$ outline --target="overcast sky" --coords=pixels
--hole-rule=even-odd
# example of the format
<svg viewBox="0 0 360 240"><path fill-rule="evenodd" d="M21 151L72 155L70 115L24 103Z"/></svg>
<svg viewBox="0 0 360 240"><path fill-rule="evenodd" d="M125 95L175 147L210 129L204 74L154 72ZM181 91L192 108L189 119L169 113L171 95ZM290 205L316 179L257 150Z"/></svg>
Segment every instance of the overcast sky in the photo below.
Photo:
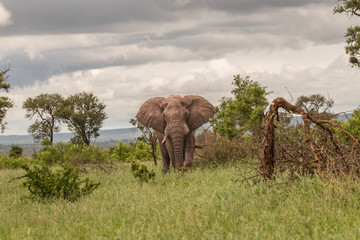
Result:
<svg viewBox="0 0 360 240"><path fill-rule="evenodd" d="M108 118L103 129L131 127L128 121L135 116L142 102L151 97L161 96L166 97L172 94L185 95L194 94L203 96L216 106L221 97L231 95L233 75L249 76L272 92L268 100L280 97L295 101L298 96L319 93L334 99L336 112L354 109L360 104L360 70L351 68L344 53L344 34L348 26L360 23L358 19L349 19L345 16L332 14L333 7L337 4L336 0L148 0L52 0L0 0L0 66L11 65L10 81L12 85L9 95L17 107L9 111L6 120L9 124L4 134L26 134L28 126L33 122L24 117L25 113L21 106L26 99L44 93L59 93L66 96L83 91L92 92L107 105ZM61 130L67 131L66 125Z"/></svg>

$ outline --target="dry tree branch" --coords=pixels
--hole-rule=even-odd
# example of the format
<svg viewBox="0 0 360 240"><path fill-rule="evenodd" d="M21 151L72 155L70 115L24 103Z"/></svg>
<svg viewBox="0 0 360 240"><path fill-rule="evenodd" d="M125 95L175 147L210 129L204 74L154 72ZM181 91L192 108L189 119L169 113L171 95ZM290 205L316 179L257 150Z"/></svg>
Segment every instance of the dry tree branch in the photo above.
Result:
<svg viewBox="0 0 360 240"><path fill-rule="evenodd" d="M274 119L278 113L278 109L282 108L290 113L299 114L302 118L304 124L305 140L304 142L308 143L314 159L310 161L305 161L298 165L297 169L316 163L316 172L320 174L326 162L329 167L329 155L328 150L325 146L319 147L317 146L311 135L310 126L311 121L327 133L325 137L330 137L331 143L335 148L336 153L341 155L341 159L348 159L344 156L344 152L342 149L342 145L333 128L334 128L350 137L353 141L351 153L353 162L356 163L358 158L359 141L350 133L341 127L341 125L335 122L329 120L325 120L313 115L307 113L301 108L293 105L282 98L275 98L271 104L265 120L265 135L263 139L263 148L261 158L262 177L266 179L271 179L274 173L275 159L275 130ZM345 162L346 168L347 166Z"/></svg>

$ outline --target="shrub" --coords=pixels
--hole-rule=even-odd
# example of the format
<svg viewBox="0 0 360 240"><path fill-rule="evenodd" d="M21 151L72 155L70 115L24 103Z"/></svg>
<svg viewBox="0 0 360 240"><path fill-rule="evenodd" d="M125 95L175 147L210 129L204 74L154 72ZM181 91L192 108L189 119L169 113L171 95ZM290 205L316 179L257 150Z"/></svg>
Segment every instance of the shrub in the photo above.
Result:
<svg viewBox="0 0 360 240"><path fill-rule="evenodd" d="M50 145L45 145L42 151L39 152L37 156L40 161L40 162L45 164L50 165L58 163L64 163L64 157L63 157L66 151L65 150L66 147L64 143L56 143L58 144Z"/></svg>
<svg viewBox="0 0 360 240"><path fill-rule="evenodd" d="M58 164L69 163L73 165L86 164L93 164L104 163L108 161L110 157L109 152L103 149L96 145L76 145L72 143L57 143L57 144L46 146L40 153L39 151L38 157L40 161L46 164Z"/></svg>
<svg viewBox="0 0 360 240"><path fill-rule="evenodd" d="M89 164L100 163L104 163L108 161L110 157L108 151L107 151L96 145L79 145L69 144L69 145L66 152L64 156L66 162L76 165L77 164Z"/></svg>
<svg viewBox="0 0 360 240"><path fill-rule="evenodd" d="M143 164L138 160L132 160L131 165L131 169L133 176L139 180L141 184L142 183L147 182L150 180L155 178L155 173L153 169L151 170L150 170Z"/></svg>
<svg viewBox="0 0 360 240"><path fill-rule="evenodd" d="M18 145L11 145L9 153L10 158L11 157L19 157L21 156L23 152L23 148Z"/></svg>
<svg viewBox="0 0 360 240"><path fill-rule="evenodd" d="M127 144L122 142L119 142L117 146L113 149L112 153L111 158L118 161L128 161L132 154L134 148Z"/></svg>
<svg viewBox="0 0 360 240"><path fill-rule="evenodd" d="M31 162L32 160L33 159L22 157L12 157L5 155L0 155L0 169L15 169L20 168L25 165Z"/></svg>
<svg viewBox="0 0 360 240"><path fill-rule="evenodd" d="M52 146L52 142L51 141L49 138L46 137L42 139L41 144L44 148L51 147Z"/></svg>
<svg viewBox="0 0 360 240"><path fill-rule="evenodd" d="M248 157L247 145L251 144L246 144L242 141L236 139L230 140L226 137L220 136L214 136L214 134L208 131L205 131L196 138L197 144L200 144L201 148L202 149L196 150L196 155L195 162L203 164L207 164L209 163L217 165L218 164L223 164L236 161L239 161ZM246 141L250 141L249 139Z"/></svg>
<svg viewBox="0 0 360 240"><path fill-rule="evenodd" d="M122 142L119 142L118 146L114 147L112 151L111 157L113 160L120 161L127 161L129 162L133 160L148 161L152 159L151 146L146 143L142 141L138 141L135 145L135 143L130 145L127 144Z"/></svg>
<svg viewBox="0 0 360 240"><path fill-rule="evenodd" d="M70 201L74 201L78 200L82 196L88 195L93 192L101 183L92 182L87 178L80 180L79 169L67 165L63 165L61 169L54 172L48 167L44 166L40 167L36 166L32 169L27 166L22 167L26 172L25 174L17 179L25 178L26 180L21 185L28 189L30 193L29 198L34 199L38 199L42 200L47 199L62 198Z"/></svg>
<svg viewBox="0 0 360 240"><path fill-rule="evenodd" d="M138 141L135 146L135 148L133 152L133 158L142 161L149 161L152 159L151 148L148 144L142 141Z"/></svg>
<svg viewBox="0 0 360 240"><path fill-rule="evenodd" d="M319 173L324 174L329 173L335 176L341 176L349 174L354 174L360 177L359 152L360 148L354 136L348 133L352 133L356 136L357 128L355 122L349 121L341 126L337 121L329 121L327 115L308 115L311 121L311 125L306 129L304 124L298 124L294 126L290 125L285 125L279 122L276 125L275 132L267 131L267 139L273 139L274 143L274 147L273 152L261 160L264 162L269 159L275 163L275 174L280 173L285 173L292 178L295 179L302 175L311 175ZM273 115L270 111L268 117ZM269 126L267 129L271 129Z"/></svg>
<svg viewBox="0 0 360 240"><path fill-rule="evenodd" d="M357 109L353 111L351 118L346 121L347 122L342 122L342 124L343 128L352 134L355 138L360 139L360 107L357 108ZM351 139L346 135L342 134L342 136L341 136L345 141L350 142L351 142Z"/></svg>

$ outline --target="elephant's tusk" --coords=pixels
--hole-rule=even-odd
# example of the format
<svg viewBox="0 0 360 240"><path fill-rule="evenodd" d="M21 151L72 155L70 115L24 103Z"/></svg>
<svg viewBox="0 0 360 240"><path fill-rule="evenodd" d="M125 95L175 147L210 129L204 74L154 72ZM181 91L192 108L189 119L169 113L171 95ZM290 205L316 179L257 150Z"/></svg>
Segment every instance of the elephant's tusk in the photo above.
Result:
<svg viewBox="0 0 360 240"><path fill-rule="evenodd" d="M166 134L161 143L164 144L165 143L167 139L167 135Z"/></svg>

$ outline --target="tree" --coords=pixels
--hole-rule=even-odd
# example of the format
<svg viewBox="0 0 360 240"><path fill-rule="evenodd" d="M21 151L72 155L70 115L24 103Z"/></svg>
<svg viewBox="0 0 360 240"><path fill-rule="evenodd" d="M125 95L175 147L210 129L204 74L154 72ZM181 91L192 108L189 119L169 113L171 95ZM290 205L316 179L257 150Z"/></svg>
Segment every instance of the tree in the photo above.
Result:
<svg viewBox="0 0 360 240"><path fill-rule="evenodd" d="M140 123L134 118L131 118L129 122L134 126L136 127L141 131L143 135L142 136L138 138L138 140L143 141L150 145L151 149L151 154L154 161L155 167L157 164L157 141L157 137L153 130L152 132L150 129L151 128L147 128Z"/></svg>
<svg viewBox="0 0 360 240"><path fill-rule="evenodd" d="M107 116L104 110L106 106L104 103L100 102L98 98L91 93L82 92L68 97L65 101L64 107L61 113L61 117L64 122L68 124L68 129L74 133L76 138L82 140L84 144L89 145L92 137L96 138L96 137L100 136L98 132L102 126L104 121L107 117Z"/></svg>
<svg viewBox="0 0 360 240"><path fill-rule="evenodd" d="M258 82L252 81L249 76L243 78L239 75L236 75L232 84L236 87L231 92L234 96L231 98L221 98L219 106L215 106L215 115L213 119L214 128L216 132L231 139L238 137L249 131L254 133L258 128L264 116L264 111L268 103L266 97L270 92L266 92L266 87L261 86Z"/></svg>
<svg viewBox="0 0 360 240"><path fill-rule="evenodd" d="M8 110L14 106L13 102L8 97L4 96L0 96L0 129L1 133L3 133L5 129L6 124L7 124L4 120L5 117ZM10 68L8 67L6 67L1 70L0 71L0 89L4 89L7 93L11 85L7 82L9 76L8 75L9 70L10 72Z"/></svg>
<svg viewBox="0 0 360 240"><path fill-rule="evenodd" d="M344 122L342 124L345 130L351 133L355 138L360 139L360 106L355 110L353 112L351 118ZM344 136L347 141L350 141L350 139L348 139L348 136Z"/></svg>
<svg viewBox="0 0 360 240"><path fill-rule="evenodd" d="M18 145L11 145L9 152L9 156L12 157L16 158L17 157L21 157L21 156L23 152L23 148Z"/></svg>
<svg viewBox="0 0 360 240"><path fill-rule="evenodd" d="M23 103L23 107L26 111L25 117L31 119L35 116L37 116L36 121L28 128L28 132L33 135L35 139L37 138L42 139L40 138L48 137L52 145L53 141L54 133L59 132L60 130L60 113L63 107L64 103L64 98L60 94L54 93L56 94L41 94L33 98L29 98Z"/></svg>
<svg viewBox="0 0 360 240"><path fill-rule="evenodd" d="M334 100L330 98L328 99L324 96L320 94L311 94L313 95L305 96L300 96L297 100L295 104L298 107L302 108L305 112L309 114L313 114L330 115L331 113L331 108L332 108L334 104Z"/></svg>
<svg viewBox="0 0 360 240"><path fill-rule="evenodd" d="M355 66L360 67L360 26L356 25L358 26L350 27L348 28L346 34L345 32L346 42L347 46L345 48L346 54L350 55L349 61ZM345 13L349 16L351 17L355 16L356 17L360 17L360 0L337 0L342 3L333 9L334 14L335 13Z"/></svg>

